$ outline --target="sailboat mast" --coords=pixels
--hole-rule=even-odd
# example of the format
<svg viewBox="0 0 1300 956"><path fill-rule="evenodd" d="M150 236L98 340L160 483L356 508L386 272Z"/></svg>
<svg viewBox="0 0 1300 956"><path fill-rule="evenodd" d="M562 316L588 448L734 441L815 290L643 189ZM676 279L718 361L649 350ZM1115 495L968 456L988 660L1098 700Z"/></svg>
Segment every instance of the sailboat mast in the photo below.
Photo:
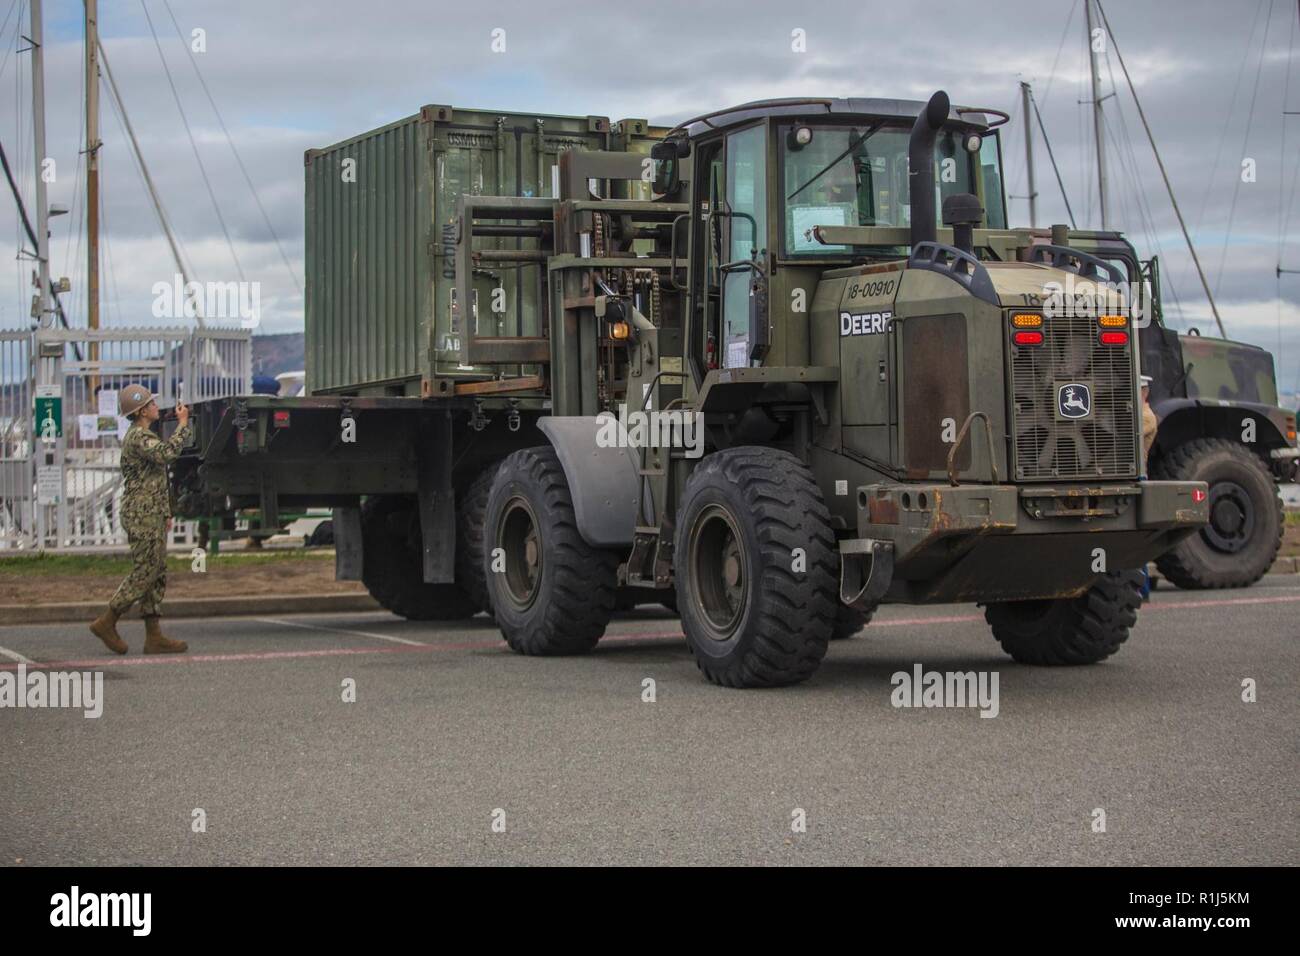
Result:
<svg viewBox="0 0 1300 956"><path fill-rule="evenodd" d="M42 1L30 0L30 32L32 72L33 139L37 174L35 178L36 233L38 280L36 319L43 328L51 311L49 304L50 274L49 269L49 208L45 175L46 145Z"/></svg>
<svg viewBox="0 0 1300 956"><path fill-rule="evenodd" d="M100 284L99 264L99 168L98 155L101 145L99 130L97 0L84 0L85 14L85 57L86 147L87 285L88 329L99 329Z"/></svg>
<svg viewBox="0 0 1300 956"><path fill-rule="evenodd" d="M1031 228L1036 228L1036 203L1037 195L1034 166L1032 140L1032 123L1030 93L1030 88L1027 82L1021 80L1022 112L1024 118L1025 144L1028 187L1029 223Z"/></svg>
<svg viewBox="0 0 1300 956"><path fill-rule="evenodd" d="M1104 136L1104 122L1099 65L1099 52L1104 49L1106 32L1095 25L1093 10L1093 0L1084 0L1092 92L1094 136L1096 152L1100 213L1102 230L1109 230L1109 221Z"/></svg>

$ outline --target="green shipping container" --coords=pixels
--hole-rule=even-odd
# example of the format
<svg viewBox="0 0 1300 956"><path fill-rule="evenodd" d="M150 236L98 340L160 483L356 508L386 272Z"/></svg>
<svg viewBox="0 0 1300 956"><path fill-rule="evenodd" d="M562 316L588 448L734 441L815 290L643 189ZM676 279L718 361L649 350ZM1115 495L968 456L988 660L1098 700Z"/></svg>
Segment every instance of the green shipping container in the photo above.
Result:
<svg viewBox="0 0 1300 956"><path fill-rule="evenodd" d="M459 329L453 324L454 246L448 231L460 194L551 197L559 153L570 148L648 152L650 143L664 132L638 119L611 124L606 118L517 114L426 105L418 114L305 155L306 310L305 315L306 381L308 394L421 395L421 381L435 377L474 380L500 374L501 370L466 368L459 365ZM546 335L539 325L543 264L501 265L487 262L474 278L478 335ZM512 237L487 240L480 248L535 248L538 240Z"/></svg>

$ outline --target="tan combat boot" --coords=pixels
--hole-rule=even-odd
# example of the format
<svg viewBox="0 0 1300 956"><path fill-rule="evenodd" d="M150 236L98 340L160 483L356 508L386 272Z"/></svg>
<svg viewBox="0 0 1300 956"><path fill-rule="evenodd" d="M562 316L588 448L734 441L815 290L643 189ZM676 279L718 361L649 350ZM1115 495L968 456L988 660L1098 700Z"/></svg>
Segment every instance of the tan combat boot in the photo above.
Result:
<svg viewBox="0 0 1300 956"><path fill-rule="evenodd" d="M186 652L188 646L186 642L171 639L162 634L159 616L145 617L146 638L143 651L145 654L176 653Z"/></svg>
<svg viewBox="0 0 1300 956"><path fill-rule="evenodd" d="M120 616L109 607L94 621L90 625L90 629L110 650L119 655L126 654L128 650L127 644L117 631L115 625Z"/></svg>

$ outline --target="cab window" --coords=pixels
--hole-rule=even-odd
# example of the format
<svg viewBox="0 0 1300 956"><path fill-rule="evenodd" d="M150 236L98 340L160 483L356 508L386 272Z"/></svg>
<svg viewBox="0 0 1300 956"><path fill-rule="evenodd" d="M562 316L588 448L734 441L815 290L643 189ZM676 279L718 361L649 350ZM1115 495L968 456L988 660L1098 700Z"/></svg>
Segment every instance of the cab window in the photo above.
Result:
<svg viewBox="0 0 1300 956"><path fill-rule="evenodd" d="M779 127L781 198L783 206L782 251L785 256L825 256L849 253L848 246L823 245L811 237L811 227L820 225L906 227L911 226L907 154L911 128L878 124L847 127L790 125ZM986 137L976 163L963 145L958 131L941 131L935 149L936 218L942 209L943 198L958 193L981 193L975 177L982 176L984 185L997 180L998 205L990 211L989 226L1004 226L996 137ZM807 132L794 136L799 128Z"/></svg>

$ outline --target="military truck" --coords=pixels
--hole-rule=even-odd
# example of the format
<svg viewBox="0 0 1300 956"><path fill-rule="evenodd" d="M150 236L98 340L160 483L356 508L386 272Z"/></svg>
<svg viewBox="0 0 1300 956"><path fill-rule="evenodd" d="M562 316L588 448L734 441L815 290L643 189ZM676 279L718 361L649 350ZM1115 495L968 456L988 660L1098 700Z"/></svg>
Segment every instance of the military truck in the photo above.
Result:
<svg viewBox="0 0 1300 956"><path fill-rule="evenodd" d="M675 602L690 650L709 681L739 688L790 684L810 677L833 639L857 632L881 603L979 602L1000 645L1022 664L1093 664L1127 640L1140 603L1138 568L1205 526L1209 494L1204 481L1142 479L1136 330L1127 303L1104 314L1042 308L1051 282L1124 278L1119 266L1073 245L1006 227L996 110L953 107L942 91L927 101L799 98L750 103L656 131L641 121L483 114L441 107L307 156L308 398L236 398L198 408L199 446L174 471L182 508L194 515L258 506L271 523L281 507L333 506L339 576L360 577L382 605L410 618L447 620L490 610L510 647L523 654L577 654L597 645L622 591Z"/></svg>
<svg viewBox="0 0 1300 956"><path fill-rule="evenodd" d="M1209 521L1196 535L1188 535L1155 561L1161 575L1180 587L1194 589L1250 586L1274 564L1284 528L1279 482L1295 481L1300 454L1297 448L1296 413L1279 407L1272 355L1252 344L1201 336L1196 327L1181 335L1166 326L1163 315L1158 257L1142 260L1131 243L1118 232L1071 232L1071 245L1118 265L1134 295L1138 317L1142 372L1151 378L1150 403L1160 422L1147 465L1150 474L1159 478L1206 481L1209 488Z"/></svg>

